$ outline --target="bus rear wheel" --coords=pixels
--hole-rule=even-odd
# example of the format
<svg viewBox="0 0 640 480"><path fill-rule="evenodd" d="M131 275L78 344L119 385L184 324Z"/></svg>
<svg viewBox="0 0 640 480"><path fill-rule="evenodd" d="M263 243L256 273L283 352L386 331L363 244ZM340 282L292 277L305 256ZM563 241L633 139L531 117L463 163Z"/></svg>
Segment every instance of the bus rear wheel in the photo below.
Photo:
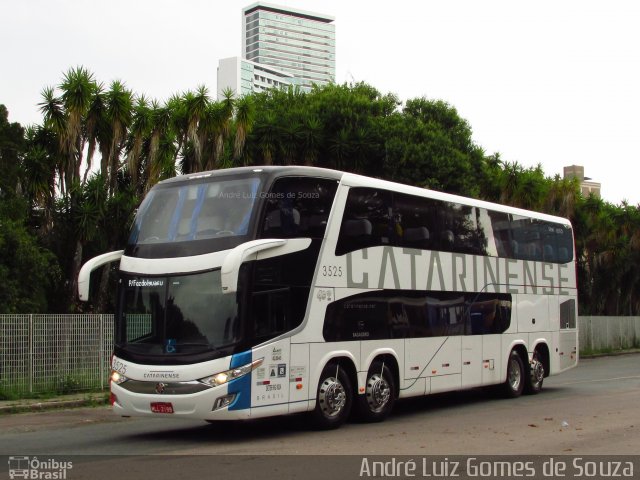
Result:
<svg viewBox="0 0 640 480"><path fill-rule="evenodd" d="M523 362L521 357L516 350L512 350L509 357L507 365L507 377L503 387L504 393L507 398L515 398L520 396L523 392L525 380L525 371Z"/></svg>
<svg viewBox="0 0 640 480"><path fill-rule="evenodd" d="M390 413L395 402L395 382L394 377L390 369L381 362L374 362L371 366L368 372L365 388L365 395L358 395L358 412L362 420L370 422L378 422L384 420Z"/></svg>
<svg viewBox="0 0 640 480"><path fill-rule="evenodd" d="M541 391L545 374L544 364L541 360L539 352L536 350L530 363L529 375L526 376L525 392L529 394L536 394Z"/></svg>
<svg viewBox="0 0 640 480"><path fill-rule="evenodd" d="M336 428L343 424L349 416L353 401L353 392L350 380L346 371L338 364L334 363L330 363L323 370L319 381L316 398L316 404L313 414L314 424L321 429L331 429Z"/></svg>

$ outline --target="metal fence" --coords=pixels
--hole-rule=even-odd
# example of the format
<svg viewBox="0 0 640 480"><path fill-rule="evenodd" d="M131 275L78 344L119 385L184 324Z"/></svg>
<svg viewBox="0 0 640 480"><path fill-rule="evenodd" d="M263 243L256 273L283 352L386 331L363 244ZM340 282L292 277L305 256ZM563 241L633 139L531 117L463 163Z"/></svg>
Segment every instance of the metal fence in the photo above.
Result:
<svg viewBox="0 0 640 480"><path fill-rule="evenodd" d="M107 387L110 367L109 362L113 346L113 315L96 315L0 315L0 399L4 395L23 395L47 392L60 393ZM580 345L581 350L594 350L634 348L640 347L640 317L579 317ZM142 316L135 323L137 329L144 331L149 320Z"/></svg>
<svg viewBox="0 0 640 480"><path fill-rule="evenodd" d="M619 316L583 316L579 318L579 343L581 351L622 350L629 349L640 348L640 317L636 316L619 317Z"/></svg>
<svg viewBox="0 0 640 480"><path fill-rule="evenodd" d="M74 391L105 388L108 384L109 361L113 345L113 315L96 315L0 315L0 395L21 395L35 393L68 393Z"/></svg>

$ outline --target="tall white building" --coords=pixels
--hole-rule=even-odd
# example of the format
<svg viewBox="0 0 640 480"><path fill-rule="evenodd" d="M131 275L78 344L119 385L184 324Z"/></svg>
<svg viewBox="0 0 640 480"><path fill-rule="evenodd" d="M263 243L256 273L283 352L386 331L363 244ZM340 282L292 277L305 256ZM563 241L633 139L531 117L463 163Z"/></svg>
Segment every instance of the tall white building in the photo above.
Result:
<svg viewBox="0 0 640 480"><path fill-rule="evenodd" d="M292 85L296 85L305 91L309 91L313 84L324 85L335 81L335 28L333 17L297 9L287 8L258 1L242 10L242 58L233 57L220 60L218 67L217 93L219 99L225 89L230 89L239 95Z"/></svg>
<svg viewBox="0 0 640 480"><path fill-rule="evenodd" d="M287 72L300 79L303 86L310 88L314 84L323 85L335 81L335 32L334 17L292 8L286 8L262 2L257 2L243 9L242 38L242 46L243 58Z"/></svg>

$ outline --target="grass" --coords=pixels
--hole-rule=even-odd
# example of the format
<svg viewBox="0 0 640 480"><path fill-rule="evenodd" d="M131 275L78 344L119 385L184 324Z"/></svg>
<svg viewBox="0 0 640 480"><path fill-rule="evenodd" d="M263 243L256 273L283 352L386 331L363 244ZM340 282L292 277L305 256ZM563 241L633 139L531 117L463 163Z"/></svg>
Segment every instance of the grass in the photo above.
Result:
<svg viewBox="0 0 640 480"><path fill-rule="evenodd" d="M0 401L9 401L29 398L32 399L48 399L56 396L87 392L101 391L100 382L95 371L85 370L80 369L74 372L58 376L40 376L32 380L31 385L28 377L22 372L18 373L9 371L4 371L4 378L0 379Z"/></svg>
<svg viewBox="0 0 640 480"><path fill-rule="evenodd" d="M587 348L580 351L580 357L586 357L603 355L607 355L629 353L640 353L640 346L635 345L631 348L617 349L612 348L592 349Z"/></svg>
<svg viewBox="0 0 640 480"><path fill-rule="evenodd" d="M91 386L82 386L82 382L74 377L67 376L54 383L50 382L45 383L43 382L33 384L31 393L29 390L28 382L18 382L11 385L0 383L0 401L11 401L23 399L32 399L45 400L64 395L88 393L101 392L105 390L95 385Z"/></svg>

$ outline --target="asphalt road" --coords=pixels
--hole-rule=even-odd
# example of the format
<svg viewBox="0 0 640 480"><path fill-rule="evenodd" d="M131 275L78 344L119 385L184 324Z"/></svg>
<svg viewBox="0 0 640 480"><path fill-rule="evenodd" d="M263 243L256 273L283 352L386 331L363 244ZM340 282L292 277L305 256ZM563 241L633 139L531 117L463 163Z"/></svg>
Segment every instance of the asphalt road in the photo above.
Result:
<svg viewBox="0 0 640 480"><path fill-rule="evenodd" d="M113 416L107 407L8 415L0 416L0 455L182 455L187 454L290 455L346 454L361 455L446 455L491 454L528 455L584 454L640 454L640 354L582 360L576 369L545 380L543 391L538 395L509 400L499 398L493 391L478 390L399 401L390 418L380 424L348 423L338 430L322 432L314 431L309 427L304 416L291 416L242 422L210 423L169 419L132 418L126 419Z"/></svg>

